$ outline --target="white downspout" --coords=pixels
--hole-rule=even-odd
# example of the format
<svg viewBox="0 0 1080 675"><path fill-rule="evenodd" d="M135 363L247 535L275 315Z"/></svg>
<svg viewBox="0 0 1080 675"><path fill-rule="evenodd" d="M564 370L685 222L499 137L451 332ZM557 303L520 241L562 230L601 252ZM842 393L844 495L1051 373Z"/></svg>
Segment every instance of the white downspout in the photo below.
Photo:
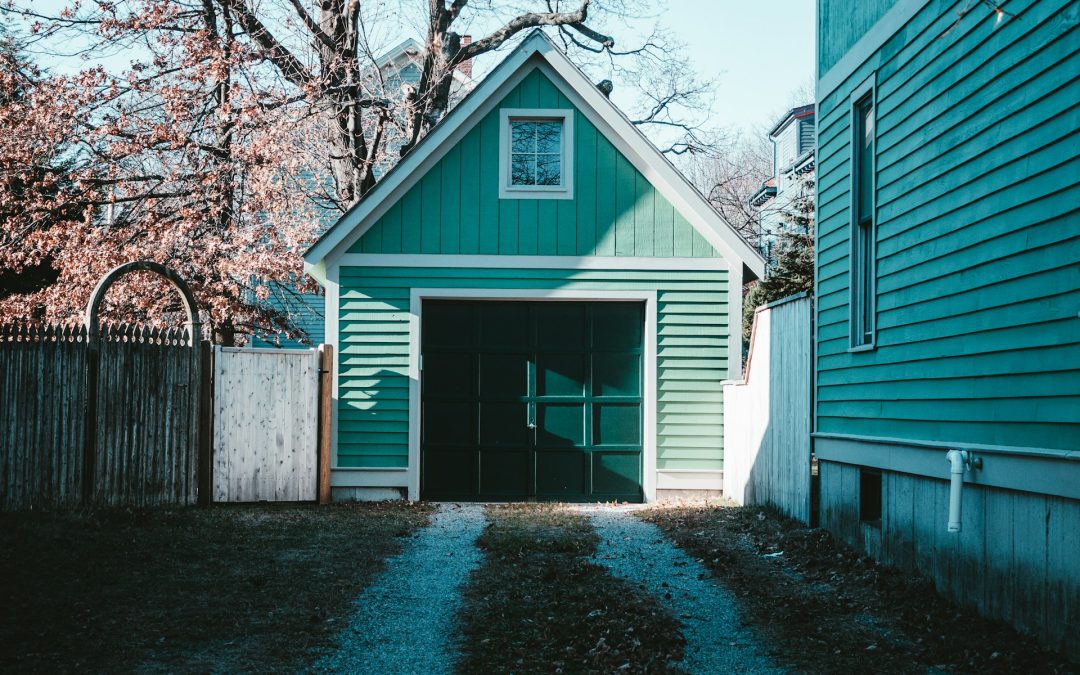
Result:
<svg viewBox="0 0 1080 675"><path fill-rule="evenodd" d="M950 464L950 494L948 532L961 532L962 498L963 476L968 459L968 452L955 449L947 451L947 459Z"/></svg>

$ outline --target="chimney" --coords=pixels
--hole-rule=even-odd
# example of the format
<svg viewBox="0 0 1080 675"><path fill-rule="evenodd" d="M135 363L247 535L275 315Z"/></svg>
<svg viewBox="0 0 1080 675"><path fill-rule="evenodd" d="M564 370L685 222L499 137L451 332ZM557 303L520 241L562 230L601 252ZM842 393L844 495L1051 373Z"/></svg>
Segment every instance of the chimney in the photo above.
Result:
<svg viewBox="0 0 1080 675"><path fill-rule="evenodd" d="M471 79L472 75L472 63L470 59L461 63L456 66L457 70L467 77ZM471 35L463 35L460 40L460 44L462 48L470 44L472 41Z"/></svg>

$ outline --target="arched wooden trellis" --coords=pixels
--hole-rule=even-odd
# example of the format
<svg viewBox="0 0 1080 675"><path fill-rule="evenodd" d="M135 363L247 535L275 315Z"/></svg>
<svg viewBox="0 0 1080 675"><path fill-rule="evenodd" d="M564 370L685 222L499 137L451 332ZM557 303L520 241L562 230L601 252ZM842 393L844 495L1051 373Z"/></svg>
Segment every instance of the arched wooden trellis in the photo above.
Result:
<svg viewBox="0 0 1080 675"><path fill-rule="evenodd" d="M188 320L188 328L193 348L198 345L201 335L201 326L194 297L185 281L175 272L164 265L153 261L134 261L117 266L101 279L92 293L88 303L84 320L87 327L89 343L92 349L96 345L99 329L99 311L108 289L120 278L129 273L139 271L147 271L155 273L167 280L180 295Z"/></svg>
<svg viewBox="0 0 1080 675"><path fill-rule="evenodd" d="M208 343L202 341L201 324L195 299L187 283L174 271L159 263L151 261L134 261L117 266L105 275L96 286L88 302L84 319L87 331L87 372L86 439L84 462L84 498L89 502L94 500L95 494L98 445L97 423L98 419L99 372L101 360L101 337L99 314L102 303L109 288L124 275L138 271L152 272L164 278L179 294L186 314L189 343L192 349L191 364L195 374L193 380L195 385L190 391L191 420L195 428L191 429L197 445L197 479L198 503L203 504L209 503L210 491L210 444L209 433L211 351Z"/></svg>

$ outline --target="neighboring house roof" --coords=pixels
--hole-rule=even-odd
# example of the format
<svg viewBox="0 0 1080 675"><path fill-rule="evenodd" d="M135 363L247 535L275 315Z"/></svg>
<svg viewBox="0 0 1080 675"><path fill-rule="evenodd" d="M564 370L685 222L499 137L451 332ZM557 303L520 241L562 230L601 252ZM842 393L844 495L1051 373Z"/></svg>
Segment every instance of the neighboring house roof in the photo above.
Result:
<svg viewBox="0 0 1080 675"><path fill-rule="evenodd" d="M815 115L815 104L811 103L806 105L793 108L785 114L783 118L775 124L773 128L769 131L769 136L775 136L789 123L793 120Z"/></svg>
<svg viewBox="0 0 1080 675"><path fill-rule="evenodd" d="M418 70L422 70L426 50L424 46L414 38L408 38L389 50L376 59L376 65L381 69L385 69L396 65L399 69L410 63L416 66ZM474 82L471 76L458 67L453 70L452 77L459 85L468 85Z"/></svg>
<svg viewBox="0 0 1080 675"><path fill-rule="evenodd" d="M764 277L764 261L760 254L736 232L689 181L541 30L535 30L517 47L458 105L357 204L353 207L304 254L306 267L316 279L325 280L326 261L342 254L370 228L400 196L413 185L437 162L488 112L497 105L506 91L515 84L514 75L539 64L551 70L557 86L569 86L564 93L585 116L595 125L718 252L732 264L740 262L753 276Z"/></svg>

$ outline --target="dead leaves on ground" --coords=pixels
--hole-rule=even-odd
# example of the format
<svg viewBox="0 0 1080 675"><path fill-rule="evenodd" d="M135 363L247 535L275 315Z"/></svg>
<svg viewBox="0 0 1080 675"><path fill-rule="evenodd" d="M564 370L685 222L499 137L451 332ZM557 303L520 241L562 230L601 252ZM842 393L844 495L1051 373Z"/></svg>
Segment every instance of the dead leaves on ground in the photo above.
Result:
<svg viewBox="0 0 1080 675"><path fill-rule="evenodd" d="M465 654L460 666L461 672L568 673L678 673L672 664L682 659L683 642L678 623L650 595L610 575L606 569L590 561L598 540L586 517L556 505L489 506L489 524L478 542L485 553L485 562L470 578L462 620Z"/></svg>

